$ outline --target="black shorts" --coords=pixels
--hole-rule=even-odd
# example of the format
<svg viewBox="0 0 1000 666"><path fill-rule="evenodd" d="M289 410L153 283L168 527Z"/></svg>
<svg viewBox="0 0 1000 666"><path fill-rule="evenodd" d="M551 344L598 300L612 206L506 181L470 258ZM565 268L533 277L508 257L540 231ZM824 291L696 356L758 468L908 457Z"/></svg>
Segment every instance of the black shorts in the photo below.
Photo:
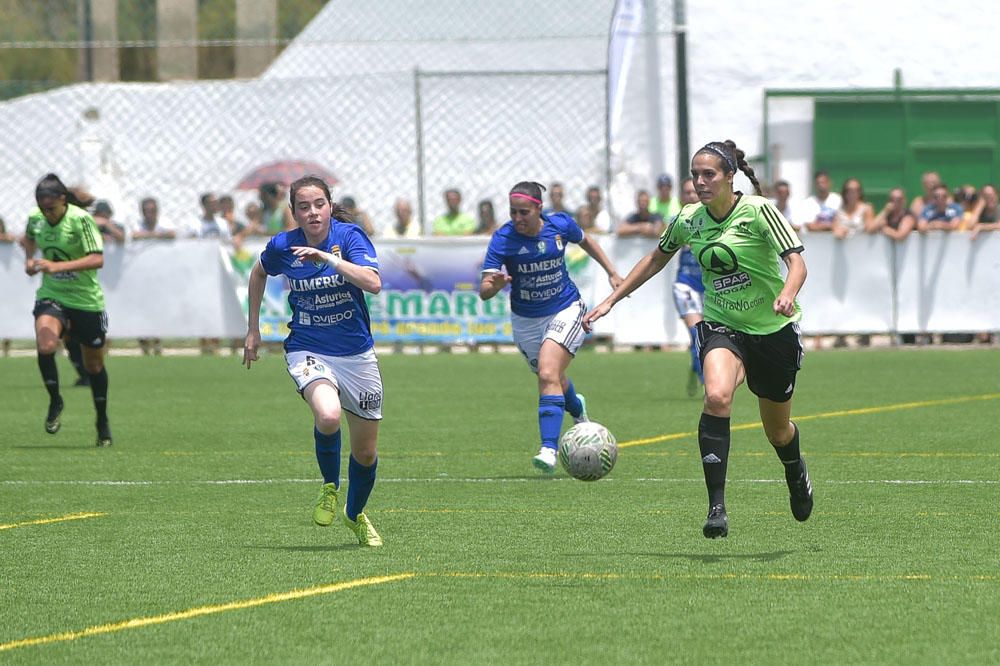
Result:
<svg viewBox="0 0 1000 666"><path fill-rule="evenodd" d="M793 396L796 375L801 366L804 353L798 324L793 322L774 333L766 335L753 335L740 332L714 322L703 321L696 324L700 358L703 362L709 350L722 347L731 351L743 362L748 387L756 396L776 402L786 402Z"/></svg>
<svg viewBox="0 0 1000 666"><path fill-rule="evenodd" d="M36 318L45 315L53 316L61 322L63 335L68 333L70 337L85 346L93 348L100 348L105 345L108 322L107 314L103 311L88 311L65 307L56 301L48 299L36 300L32 315Z"/></svg>

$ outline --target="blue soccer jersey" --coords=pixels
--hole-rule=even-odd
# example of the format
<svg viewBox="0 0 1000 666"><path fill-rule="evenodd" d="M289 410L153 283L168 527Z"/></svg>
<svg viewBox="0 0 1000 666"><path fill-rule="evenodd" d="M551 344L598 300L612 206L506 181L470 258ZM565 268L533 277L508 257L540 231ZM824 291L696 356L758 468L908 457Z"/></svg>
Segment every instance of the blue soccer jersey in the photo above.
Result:
<svg viewBox="0 0 1000 666"><path fill-rule="evenodd" d="M535 237L524 236L516 231L513 222L509 221L494 233L489 244L483 266L483 273L499 271L503 266L512 278L510 299L512 313L527 317L543 317L559 312L580 299L580 293L570 277L564 259L567 243L581 243L585 233L567 213L555 213L550 215L542 214L542 231Z"/></svg>
<svg viewBox="0 0 1000 666"><path fill-rule="evenodd" d="M687 285L699 293L704 293L704 286L702 282L701 271L701 267L690 248L684 245L679 255L679 264L675 281Z"/></svg>
<svg viewBox="0 0 1000 666"><path fill-rule="evenodd" d="M374 346L370 330L370 317L362 289L349 282L325 262L302 261L292 253L291 247L309 245L301 228L276 234L268 243L260 257L261 264L268 275L286 275L290 287L289 302L292 312L289 335L285 341L285 351L310 351L333 356L349 356L363 353ZM333 219L328 237L318 248L338 256L354 264L378 270L378 261L373 245L359 226Z"/></svg>

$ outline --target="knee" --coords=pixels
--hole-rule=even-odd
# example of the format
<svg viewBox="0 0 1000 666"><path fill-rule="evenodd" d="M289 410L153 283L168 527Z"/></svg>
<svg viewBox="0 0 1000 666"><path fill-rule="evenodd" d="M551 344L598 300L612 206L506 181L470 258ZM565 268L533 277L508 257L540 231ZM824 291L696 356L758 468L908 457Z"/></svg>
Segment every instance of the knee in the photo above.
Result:
<svg viewBox="0 0 1000 666"><path fill-rule="evenodd" d="M50 355L56 353L58 346L58 339L53 337L45 337L43 338L39 338L36 343L36 347L39 354L44 355Z"/></svg>
<svg viewBox="0 0 1000 666"><path fill-rule="evenodd" d="M769 426L765 425L765 434L769 442L772 446L780 448L789 444L794 436L794 426L789 422L779 427Z"/></svg>
<svg viewBox="0 0 1000 666"><path fill-rule="evenodd" d="M706 412L715 415L724 415L728 416L731 410L733 397L731 393L727 391L721 391L713 387L706 386L704 403Z"/></svg>
<svg viewBox="0 0 1000 666"><path fill-rule="evenodd" d="M557 368L540 367L538 373L539 387L556 386L562 386L560 373Z"/></svg>
<svg viewBox="0 0 1000 666"><path fill-rule="evenodd" d="M104 369L103 358L98 357L93 359L89 358L84 358L83 364L85 369L88 374L98 374Z"/></svg>
<svg viewBox="0 0 1000 666"><path fill-rule="evenodd" d="M357 462L362 466L369 467L374 464L377 458L377 453L375 448L373 446L369 451L368 449L361 451L352 451L352 455Z"/></svg>
<svg viewBox="0 0 1000 666"><path fill-rule="evenodd" d="M322 434L327 435L333 434L341 428L341 417L340 410L321 410L315 416L315 426Z"/></svg>

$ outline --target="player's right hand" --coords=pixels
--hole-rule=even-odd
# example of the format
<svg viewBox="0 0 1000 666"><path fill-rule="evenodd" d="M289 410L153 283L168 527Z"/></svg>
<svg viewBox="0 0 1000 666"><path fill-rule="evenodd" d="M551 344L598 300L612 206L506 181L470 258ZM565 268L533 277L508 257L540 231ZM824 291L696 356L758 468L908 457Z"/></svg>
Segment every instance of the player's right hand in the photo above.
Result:
<svg viewBox="0 0 1000 666"><path fill-rule="evenodd" d="M39 271L37 264L35 259L27 259L25 266L25 271L27 275L32 276L38 273Z"/></svg>
<svg viewBox="0 0 1000 666"><path fill-rule="evenodd" d="M255 331L248 331L245 341L243 359L243 363L249 370L253 361L258 361L258 351L261 341L261 336L259 330Z"/></svg>
<svg viewBox="0 0 1000 666"><path fill-rule="evenodd" d="M610 312L611 308L612 307L605 302L603 302L585 314L582 323L584 330L588 333L592 332L593 322L601 318Z"/></svg>

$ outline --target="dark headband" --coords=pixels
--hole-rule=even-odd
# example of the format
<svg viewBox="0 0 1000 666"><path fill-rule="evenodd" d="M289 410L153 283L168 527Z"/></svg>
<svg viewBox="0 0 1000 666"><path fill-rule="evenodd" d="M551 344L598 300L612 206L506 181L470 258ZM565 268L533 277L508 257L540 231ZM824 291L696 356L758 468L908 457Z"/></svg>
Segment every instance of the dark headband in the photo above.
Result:
<svg viewBox="0 0 1000 666"><path fill-rule="evenodd" d="M712 143L711 143L704 146L699 152L707 150L716 154L721 157L730 168L730 172L735 172L738 170L731 157L724 151Z"/></svg>

